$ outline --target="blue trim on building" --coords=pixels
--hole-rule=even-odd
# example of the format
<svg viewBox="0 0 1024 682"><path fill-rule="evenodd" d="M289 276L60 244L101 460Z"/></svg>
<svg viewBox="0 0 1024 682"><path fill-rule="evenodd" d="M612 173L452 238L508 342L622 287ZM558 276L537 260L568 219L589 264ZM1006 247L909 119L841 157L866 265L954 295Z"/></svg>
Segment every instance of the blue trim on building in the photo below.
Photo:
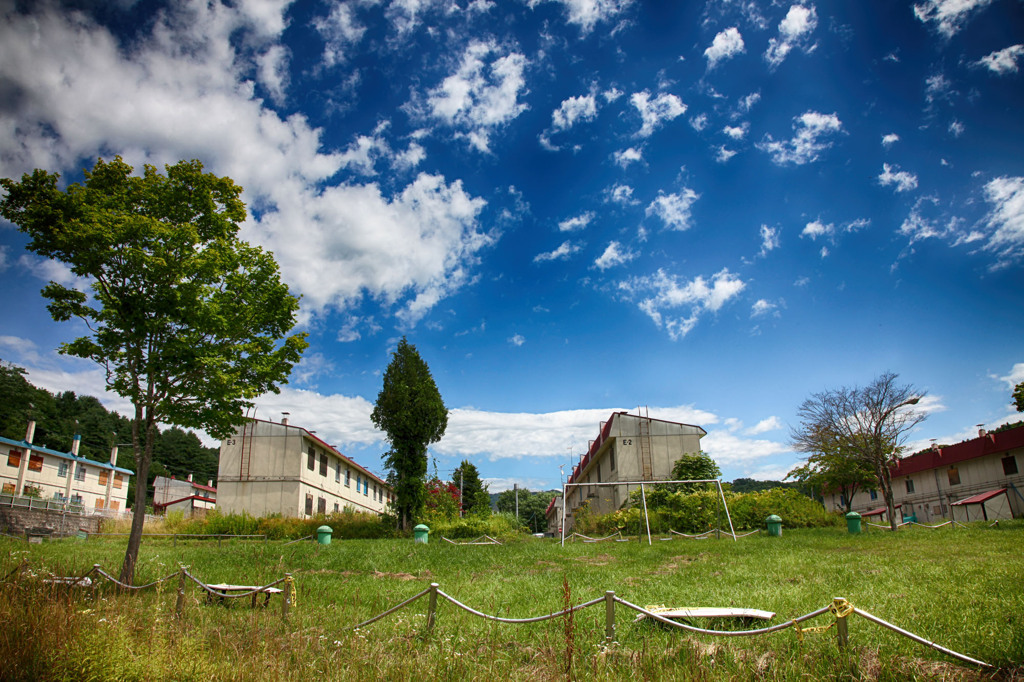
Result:
<svg viewBox="0 0 1024 682"><path fill-rule="evenodd" d="M107 462L101 462L74 455L67 452L61 452L31 444L26 441L18 441L4 437L0 437L0 444L18 447L27 450L29 449L35 452L51 455L71 461L78 462L101 468L134 476L134 472L130 470L112 465Z"/></svg>

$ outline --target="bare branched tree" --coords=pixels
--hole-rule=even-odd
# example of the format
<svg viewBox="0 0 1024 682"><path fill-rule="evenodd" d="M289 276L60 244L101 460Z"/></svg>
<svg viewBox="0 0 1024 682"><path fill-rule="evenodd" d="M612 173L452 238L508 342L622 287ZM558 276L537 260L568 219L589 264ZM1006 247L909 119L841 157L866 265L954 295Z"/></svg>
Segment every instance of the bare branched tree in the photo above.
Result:
<svg viewBox="0 0 1024 682"><path fill-rule="evenodd" d="M794 447L799 451L813 454L835 452L837 441L843 444L840 452L871 467L886 503L891 528L895 530L897 526L891 480L890 467L898 461L908 432L922 422L927 415L911 408L925 396L911 385L897 385L897 374L886 372L865 387L843 388L817 393L803 403L798 411L800 426L791 434Z"/></svg>

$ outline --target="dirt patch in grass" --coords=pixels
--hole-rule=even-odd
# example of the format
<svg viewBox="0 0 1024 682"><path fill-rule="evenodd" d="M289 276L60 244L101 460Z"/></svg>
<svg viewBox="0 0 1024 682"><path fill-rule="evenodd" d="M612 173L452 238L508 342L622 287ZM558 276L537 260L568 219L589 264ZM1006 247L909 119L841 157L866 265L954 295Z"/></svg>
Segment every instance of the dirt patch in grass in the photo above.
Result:
<svg viewBox="0 0 1024 682"><path fill-rule="evenodd" d="M616 558L608 554L601 554L593 556L580 556L575 559L580 562L598 566L607 565L617 560Z"/></svg>
<svg viewBox="0 0 1024 682"><path fill-rule="evenodd" d="M697 557L679 556L672 557L652 572L653 575L665 575L673 573L699 560L704 555L698 555Z"/></svg>
<svg viewBox="0 0 1024 682"><path fill-rule="evenodd" d="M422 575L416 576L409 573L398 573L374 571L372 575L374 578L381 579L388 578L403 581L407 581L425 579L433 577L429 571L424 571Z"/></svg>

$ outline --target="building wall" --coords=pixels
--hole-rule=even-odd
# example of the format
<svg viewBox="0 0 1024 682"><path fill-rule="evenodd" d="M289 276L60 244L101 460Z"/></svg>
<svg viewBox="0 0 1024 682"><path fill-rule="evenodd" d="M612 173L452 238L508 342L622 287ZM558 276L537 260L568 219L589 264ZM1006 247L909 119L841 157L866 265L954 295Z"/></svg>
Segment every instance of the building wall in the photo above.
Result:
<svg viewBox="0 0 1024 682"><path fill-rule="evenodd" d="M381 514L385 511L392 492L383 481L317 438L306 430L297 426L263 421L252 421L221 443L218 479L217 508L226 513L248 513L257 517L277 513L291 517L300 517L349 509ZM311 499L311 514L307 503L307 499Z"/></svg>
<svg viewBox="0 0 1024 682"><path fill-rule="evenodd" d="M653 419L622 413L614 413L608 422L603 423L598 438L572 474L570 482L586 484L670 479L673 464L685 454L694 454L700 451L700 440L706 433L701 427ZM572 527L572 513L586 501L594 514L605 514L619 509L628 499L629 491L638 487L585 485L567 489L567 529ZM645 471L642 455L646 449L651 459L649 472Z"/></svg>
<svg viewBox="0 0 1024 682"><path fill-rule="evenodd" d="M128 485L130 474L112 468L106 464L77 458L67 453L59 453L41 448L33 448L24 473L24 486L39 488L41 499L60 499L82 505L87 508L98 509L125 510L126 506ZM20 466L27 450L27 446L4 443L0 447L0 490L6 494L15 494ZM70 491L67 486L70 478ZM80 468L81 474L76 476Z"/></svg>
<svg viewBox="0 0 1024 682"><path fill-rule="evenodd" d="M950 518L950 504L977 494L1004 487L1008 488L1007 495L1011 512L1016 519L1024 516L1024 447L1015 447L989 452L979 451L979 456L968 459L958 457L956 448L980 448L979 439L948 447L929 455L929 467L914 466L913 457L900 461L905 473L901 473L900 468L894 469L892 481L894 504L903 506L903 515L915 514L920 523ZM879 491L872 500L870 491L858 491L853 500L852 511L862 512L884 505L886 501ZM834 493L825 496L827 509L843 509L839 494ZM1017 474L1004 474L1003 460L1013 456ZM1005 439L1013 446L1020 438L1020 434L1013 434ZM991 439L996 448L1001 439L984 436ZM950 476L954 468L957 475ZM1001 432L997 437L1010 432Z"/></svg>

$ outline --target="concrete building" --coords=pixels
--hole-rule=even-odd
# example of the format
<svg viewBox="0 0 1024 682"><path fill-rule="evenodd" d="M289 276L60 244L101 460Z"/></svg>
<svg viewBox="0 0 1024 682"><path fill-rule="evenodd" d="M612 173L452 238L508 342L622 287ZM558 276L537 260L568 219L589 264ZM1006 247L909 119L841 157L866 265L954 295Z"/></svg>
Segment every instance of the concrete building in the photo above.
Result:
<svg viewBox="0 0 1024 682"><path fill-rule="evenodd" d="M707 433L700 427L620 412L612 414L608 421L601 423L598 438L590 442L588 450L570 476L567 483L579 485L566 488L566 529L573 527L572 519L574 512L586 501L592 513L603 514L618 510L628 498L627 486L594 486L585 484L615 482L669 480L674 463L685 454L695 454L700 451L700 439Z"/></svg>
<svg viewBox="0 0 1024 682"><path fill-rule="evenodd" d="M1024 517L1024 425L994 433L979 432L979 437L950 446L931 449L900 460L891 470L894 503L902 508L902 516L915 516L920 523L950 518L954 512L957 520L968 518L972 520L990 516L995 518ZM857 491L851 509L863 514L885 506L884 497L875 490ZM825 507L831 509L844 509L843 501L837 492L825 495ZM986 503L984 509L977 506Z"/></svg>
<svg viewBox="0 0 1024 682"><path fill-rule="evenodd" d="M0 464L0 482L3 496L13 498L27 495L54 503L63 503L86 512L95 511L123 512L126 508L128 484L133 472L116 466L117 448L113 448L109 463L90 460L77 455L82 437L75 435L70 452L60 452L33 444L36 422L29 422L25 440L19 441L0 437L0 452L6 454L6 464Z"/></svg>
<svg viewBox="0 0 1024 682"><path fill-rule="evenodd" d="M556 535L560 534L562 519L562 497L559 495L551 499L546 509L545 514L547 524L546 529L546 534Z"/></svg>
<svg viewBox="0 0 1024 682"><path fill-rule="evenodd" d="M154 481L154 511L158 513L165 513L169 511L182 511L186 518L204 514L209 510L216 507L217 488L213 486L213 481L209 480L205 486L193 481L193 477L190 473L185 479L178 479L173 476L169 477L157 476Z"/></svg>
<svg viewBox="0 0 1024 682"><path fill-rule="evenodd" d="M258 517L277 513L287 517L308 517L317 514L327 514L347 509L382 514L393 499L393 491L382 479L356 463L306 429L288 424L284 418L281 423L259 420L249 420L239 428L233 436L222 441L219 457L217 508L224 513L246 513Z"/></svg>

